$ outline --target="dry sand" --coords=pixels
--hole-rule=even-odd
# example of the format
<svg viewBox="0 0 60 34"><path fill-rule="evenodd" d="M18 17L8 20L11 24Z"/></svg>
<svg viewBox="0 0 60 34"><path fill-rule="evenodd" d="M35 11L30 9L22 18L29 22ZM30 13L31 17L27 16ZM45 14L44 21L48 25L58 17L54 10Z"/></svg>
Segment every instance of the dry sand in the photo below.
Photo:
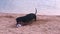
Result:
<svg viewBox="0 0 60 34"><path fill-rule="evenodd" d="M60 34L60 16L49 16L41 15L37 15L37 21L35 22L34 20L33 23L31 25L23 26L22 26L18 28L16 28L15 23L16 25L16 20L15 22L16 17L23 16L25 15L21 14L11 14L5 13L7 14L3 13L0 13L0 34Z"/></svg>

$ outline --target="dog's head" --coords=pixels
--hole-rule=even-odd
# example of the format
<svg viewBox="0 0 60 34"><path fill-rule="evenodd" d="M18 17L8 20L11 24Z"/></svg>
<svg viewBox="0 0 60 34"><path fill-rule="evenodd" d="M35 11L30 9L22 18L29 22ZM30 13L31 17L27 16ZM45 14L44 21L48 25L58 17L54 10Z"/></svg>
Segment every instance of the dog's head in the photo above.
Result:
<svg viewBox="0 0 60 34"><path fill-rule="evenodd" d="M22 26L22 23L21 22L17 22L16 26L17 28Z"/></svg>
<svg viewBox="0 0 60 34"><path fill-rule="evenodd" d="M17 28L23 26L21 24L17 24L16 26Z"/></svg>
<svg viewBox="0 0 60 34"><path fill-rule="evenodd" d="M23 22L18 22L16 25L17 28L23 26L27 25L27 23Z"/></svg>

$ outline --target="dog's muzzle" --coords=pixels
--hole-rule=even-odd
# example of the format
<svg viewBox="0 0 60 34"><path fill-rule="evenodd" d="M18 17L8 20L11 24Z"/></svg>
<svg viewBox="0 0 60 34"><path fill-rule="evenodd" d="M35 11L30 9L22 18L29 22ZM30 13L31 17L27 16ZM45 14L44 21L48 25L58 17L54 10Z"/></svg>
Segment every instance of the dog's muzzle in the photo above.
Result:
<svg viewBox="0 0 60 34"><path fill-rule="evenodd" d="M17 28L23 26L21 24L17 24L16 26Z"/></svg>

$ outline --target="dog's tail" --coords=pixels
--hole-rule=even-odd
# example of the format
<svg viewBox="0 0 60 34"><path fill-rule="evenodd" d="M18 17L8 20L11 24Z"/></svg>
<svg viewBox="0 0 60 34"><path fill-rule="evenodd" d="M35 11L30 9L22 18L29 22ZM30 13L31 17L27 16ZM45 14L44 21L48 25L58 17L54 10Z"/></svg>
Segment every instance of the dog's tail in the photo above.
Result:
<svg viewBox="0 0 60 34"><path fill-rule="evenodd" d="M35 8L35 16L37 13L37 8Z"/></svg>

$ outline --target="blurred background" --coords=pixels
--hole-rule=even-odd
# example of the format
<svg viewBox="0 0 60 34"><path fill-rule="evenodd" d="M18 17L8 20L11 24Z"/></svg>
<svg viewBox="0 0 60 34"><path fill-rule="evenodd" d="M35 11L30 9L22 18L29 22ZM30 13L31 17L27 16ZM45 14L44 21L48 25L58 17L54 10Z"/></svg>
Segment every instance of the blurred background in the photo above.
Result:
<svg viewBox="0 0 60 34"><path fill-rule="evenodd" d="M35 9L36 7L38 11L37 14L44 15L60 15L60 0L0 0L0 12L7 13L13 13L22 14L20 13L24 14L31 13L35 13Z"/></svg>

